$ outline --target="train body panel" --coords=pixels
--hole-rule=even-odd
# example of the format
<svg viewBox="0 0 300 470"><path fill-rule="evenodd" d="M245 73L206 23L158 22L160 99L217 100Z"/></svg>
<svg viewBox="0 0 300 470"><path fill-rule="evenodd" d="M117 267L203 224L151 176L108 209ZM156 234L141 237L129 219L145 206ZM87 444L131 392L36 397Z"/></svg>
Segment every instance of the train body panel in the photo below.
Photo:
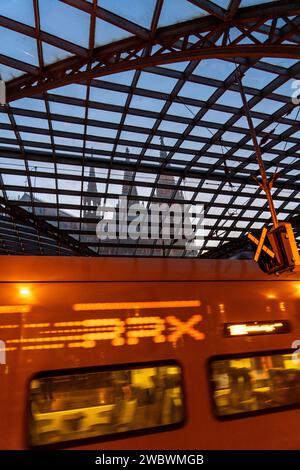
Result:
<svg viewBox="0 0 300 470"><path fill-rule="evenodd" d="M273 406L268 394L268 386L259 386L255 393L265 414L251 413L256 410L252 396L243 395L243 404L225 405L233 393L233 385L220 386L220 391L212 388L212 372L221 379L228 364L231 371L240 371L234 380L238 391L246 382L247 366L252 354L260 354L263 358L250 360L261 364L270 362L270 352L289 350L295 340L300 340L300 279L296 277L271 278L261 274L252 262L241 261L163 260L141 259L85 259L2 257L2 271L0 277L1 315L0 338L6 345L6 364L0 364L1 383L0 404L0 449L21 449L29 446L30 385L36 374L43 373L55 375L56 371L88 371L130 365L139 367L139 363L161 364L165 361L176 361L181 368L184 397L185 419L178 428L164 430L162 426L142 435L128 433L126 427L123 434L98 439L62 442L62 446L70 448L117 449L252 449L300 448L300 437L298 429L300 410L296 406L280 411ZM288 322L289 332L227 337L224 332L225 324L244 324L264 321L267 326ZM234 363L240 354L246 356L242 368ZM224 410L216 417L216 400ZM234 416L233 407L239 407L240 413ZM280 369L280 365L267 366L273 370ZM214 356L218 364L211 366ZM255 373L264 371L257 366ZM178 399L172 399L173 408Z"/></svg>

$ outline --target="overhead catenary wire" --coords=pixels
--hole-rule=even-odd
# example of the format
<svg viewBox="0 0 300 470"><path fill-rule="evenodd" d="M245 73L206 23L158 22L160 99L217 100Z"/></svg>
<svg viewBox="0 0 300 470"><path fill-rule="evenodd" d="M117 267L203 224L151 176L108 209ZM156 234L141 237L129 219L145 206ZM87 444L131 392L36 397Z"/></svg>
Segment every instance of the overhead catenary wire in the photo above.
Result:
<svg viewBox="0 0 300 470"><path fill-rule="evenodd" d="M222 142L222 137L221 137L215 141L220 143L220 144L223 160L224 164L224 168L225 174L228 180L228 182L231 188L233 188L232 182L230 180L230 170L227 165L226 158L226 156L224 152L224 147L226 151L230 151L229 150ZM184 101L178 96L178 98L181 102L186 108L193 116L195 119L196 115ZM211 135L213 138L214 136L214 135L210 128L203 126Z"/></svg>

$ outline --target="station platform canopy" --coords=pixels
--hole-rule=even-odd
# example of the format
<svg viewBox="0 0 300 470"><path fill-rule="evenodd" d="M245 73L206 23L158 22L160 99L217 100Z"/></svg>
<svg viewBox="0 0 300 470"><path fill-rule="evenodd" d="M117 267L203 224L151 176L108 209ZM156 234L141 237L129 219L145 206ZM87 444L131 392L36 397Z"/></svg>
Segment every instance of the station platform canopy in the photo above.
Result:
<svg viewBox="0 0 300 470"><path fill-rule="evenodd" d="M299 193L300 151L300 1L228 0L10 0L0 2L0 78L5 84L5 102L0 107L0 254L111 256L231 257L248 250L245 233L258 231L271 220L265 196L258 184L259 173L250 133L243 106L237 76L241 79L269 178L277 171L273 194L280 220L292 221L298 242L300 236ZM185 243L175 239L126 241L118 238L101 241L96 237L97 207L104 204L118 207L119 196L126 196L129 202L148 209L154 203L205 205L204 241L198 250L187 250Z"/></svg>

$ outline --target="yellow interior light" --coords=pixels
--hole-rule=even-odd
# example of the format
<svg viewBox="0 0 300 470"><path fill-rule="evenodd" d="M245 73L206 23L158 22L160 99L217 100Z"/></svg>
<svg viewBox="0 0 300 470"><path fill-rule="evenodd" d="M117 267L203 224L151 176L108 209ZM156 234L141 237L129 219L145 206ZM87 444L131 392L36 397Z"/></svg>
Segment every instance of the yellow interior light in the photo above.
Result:
<svg viewBox="0 0 300 470"><path fill-rule="evenodd" d="M239 325L232 325L229 327L230 331L230 335L233 336L240 335L244 335L248 334L246 325L245 324L241 324Z"/></svg>
<svg viewBox="0 0 300 470"><path fill-rule="evenodd" d="M29 305L3 305L5 306L0 306L0 314L19 313L26 313L31 311L31 306Z"/></svg>
<svg viewBox="0 0 300 470"><path fill-rule="evenodd" d="M201 302L198 300L181 300L179 301L156 301L118 302L104 302L76 304L73 305L73 309L76 311L97 310L115 310L138 309L146 309L169 308L197 307L201 306Z"/></svg>

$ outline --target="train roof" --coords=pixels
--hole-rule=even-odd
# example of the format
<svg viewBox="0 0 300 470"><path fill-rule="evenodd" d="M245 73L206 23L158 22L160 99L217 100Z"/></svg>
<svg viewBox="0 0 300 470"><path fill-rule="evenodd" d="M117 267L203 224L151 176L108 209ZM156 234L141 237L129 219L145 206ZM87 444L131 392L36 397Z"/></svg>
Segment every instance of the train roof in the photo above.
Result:
<svg viewBox="0 0 300 470"><path fill-rule="evenodd" d="M171 281L250 280L300 280L300 274L283 274L279 276L264 274L252 260L222 260L154 258L120 258L104 257L98 258L76 257L1 256L0 282L43 282L86 281L152 281L160 280Z"/></svg>

